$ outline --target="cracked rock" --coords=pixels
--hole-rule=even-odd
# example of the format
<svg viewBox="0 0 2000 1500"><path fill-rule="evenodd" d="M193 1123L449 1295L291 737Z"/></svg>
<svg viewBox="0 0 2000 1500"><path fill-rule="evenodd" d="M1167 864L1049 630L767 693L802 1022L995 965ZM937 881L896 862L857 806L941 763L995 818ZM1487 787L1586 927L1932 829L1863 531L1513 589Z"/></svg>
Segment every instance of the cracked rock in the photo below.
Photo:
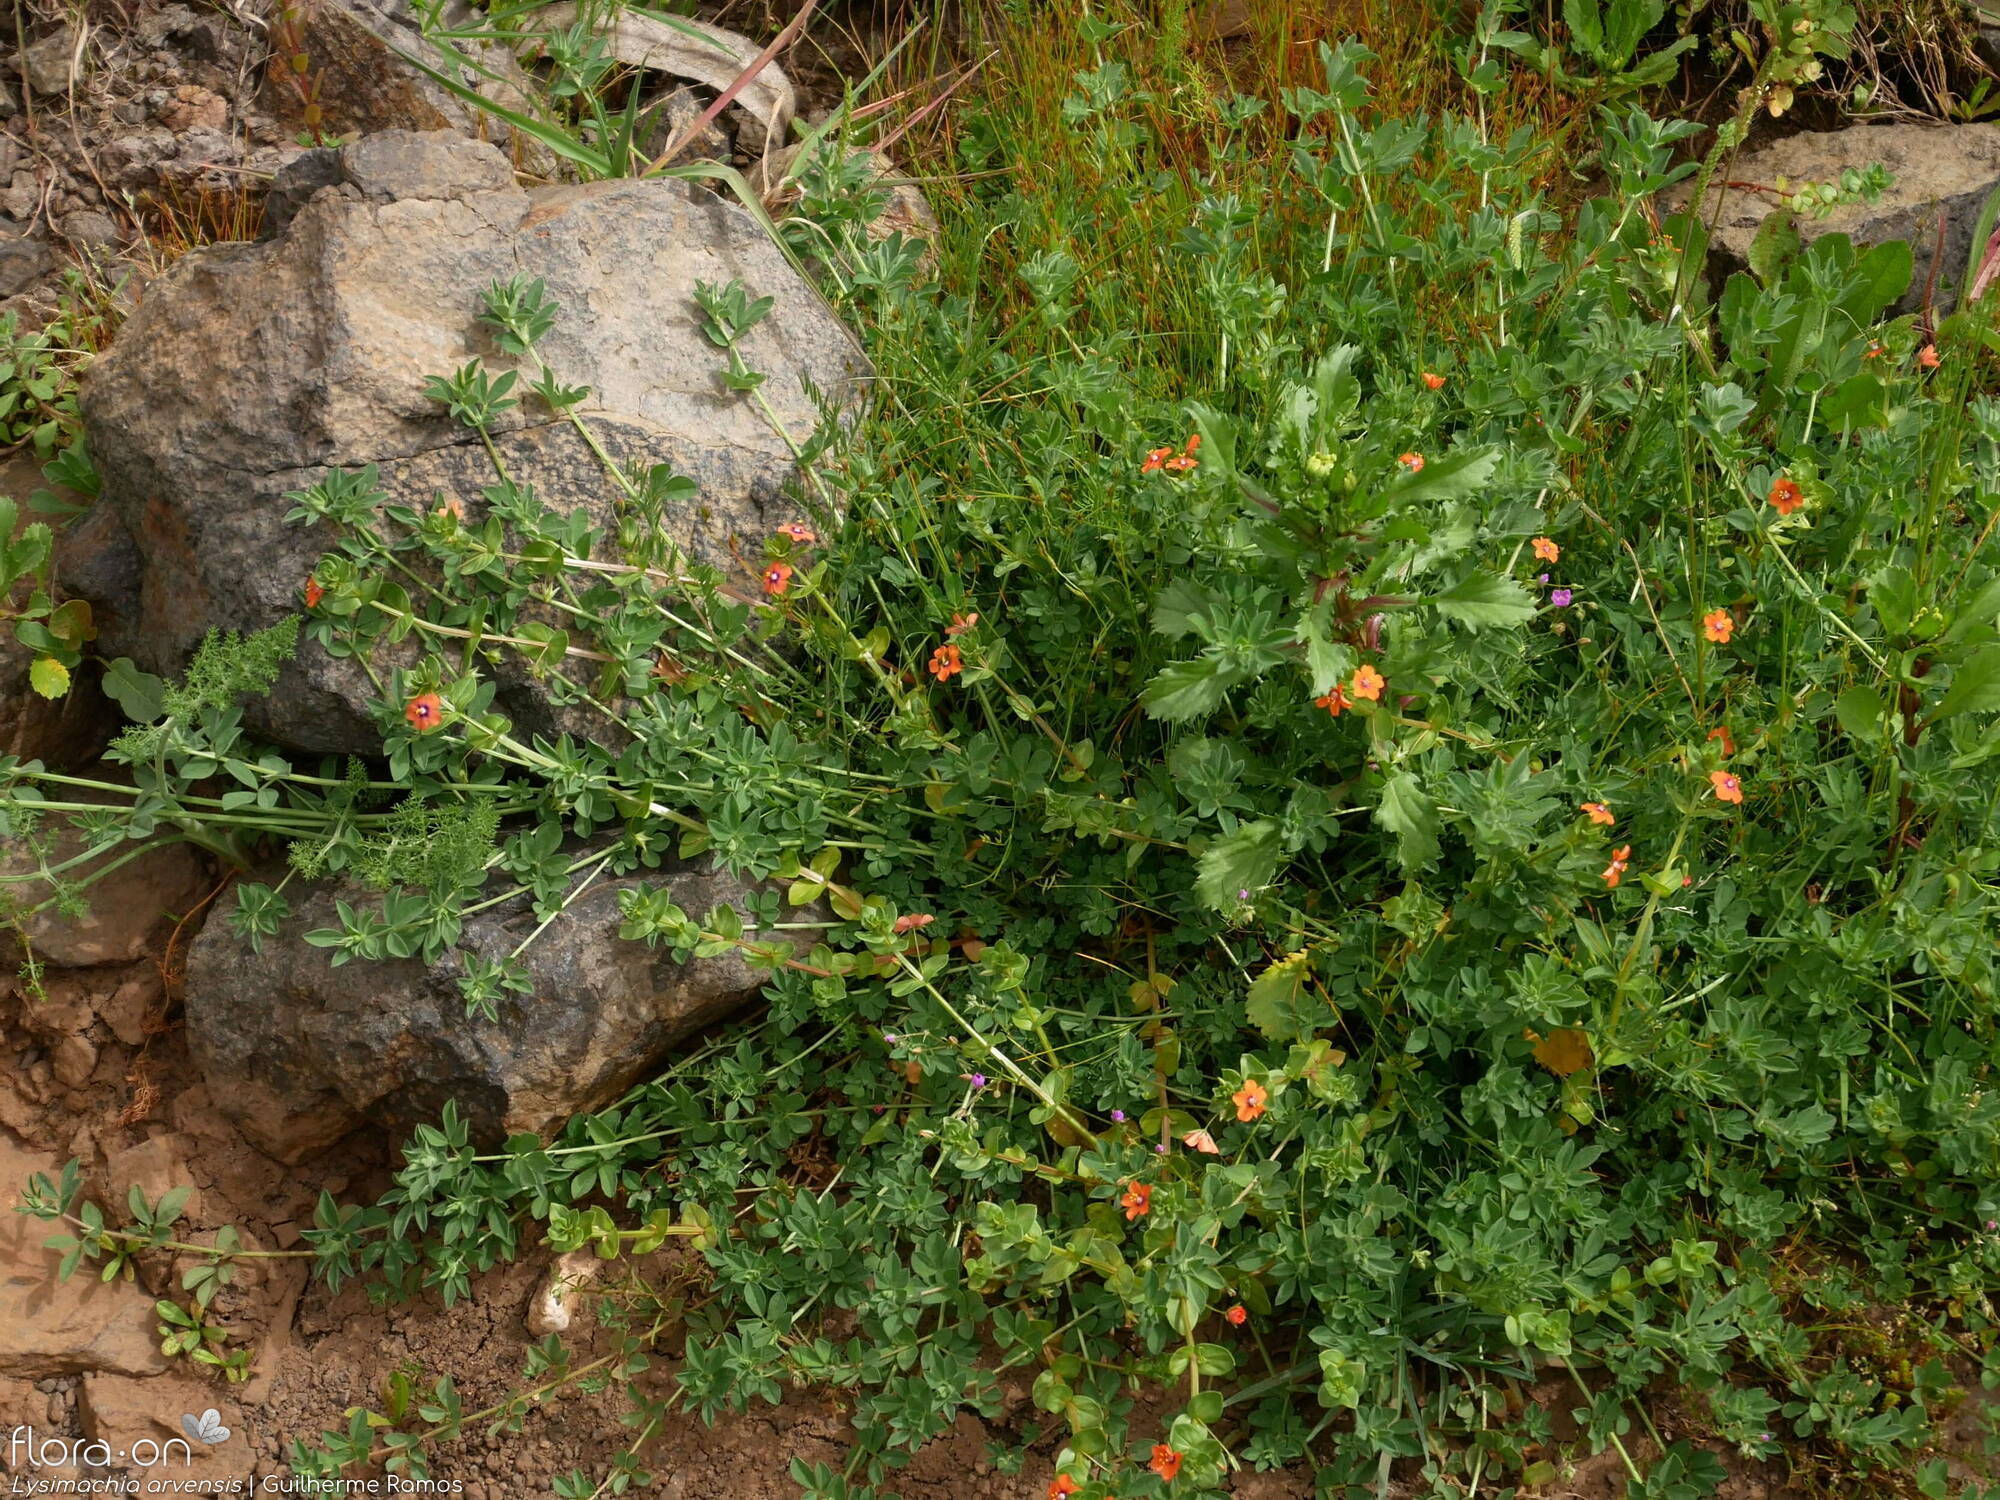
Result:
<svg viewBox="0 0 2000 1500"><path fill-rule="evenodd" d="M562 382L590 388L582 413L606 449L628 467L664 463L693 480L699 494L664 517L665 530L696 555L730 567L733 536L755 545L794 511L782 492L796 472L790 448L756 403L724 386L722 354L704 337L695 284L737 281L775 306L741 341L744 360L767 377L760 395L795 441L821 421L810 386L839 406L854 400L868 369L851 336L742 208L672 178L521 190L496 148L450 135L391 131L352 143L275 238L254 244L219 244L183 257L158 280L87 377L81 405L104 496L124 519L143 562L136 653L151 671L178 672L208 630L254 631L296 612L303 581L336 536L285 522L287 495L339 469L374 463L385 503L428 508L442 491L477 522L494 472L478 440L426 394L426 381L481 357L494 372L512 366L478 322L484 289L519 274L542 280L560 311L539 351ZM304 645L269 698L248 705L250 727L283 744L311 751L372 751L381 743L367 707L375 691L361 667ZM499 420L494 439L510 475L559 512L581 510L614 535L613 488L584 440L531 396ZM531 734L567 726L542 685L523 672L499 681L499 706Z"/></svg>
<svg viewBox="0 0 2000 1500"><path fill-rule="evenodd" d="M454 1101L476 1139L493 1144L513 1133L553 1131L575 1113L600 1108L653 1072L677 1042L730 1014L756 995L769 976L736 951L678 963L670 951L619 938L622 894L643 885L666 890L676 904L697 917L725 903L743 911L754 888L724 874L681 866L601 879L570 902L520 955L532 990L501 1001L492 1020L469 1016L458 981L465 968L456 950L430 965L416 958L333 967L304 934L338 922L337 902L365 903L373 894L351 881L318 881L296 890L293 913L255 950L225 921L209 921L189 949L185 988L186 1040L218 1109L261 1149L283 1161L296 1163L368 1122L404 1135ZM495 962L518 949L540 921L525 893L468 914L457 949ZM751 940L804 947L799 932L752 931Z"/></svg>

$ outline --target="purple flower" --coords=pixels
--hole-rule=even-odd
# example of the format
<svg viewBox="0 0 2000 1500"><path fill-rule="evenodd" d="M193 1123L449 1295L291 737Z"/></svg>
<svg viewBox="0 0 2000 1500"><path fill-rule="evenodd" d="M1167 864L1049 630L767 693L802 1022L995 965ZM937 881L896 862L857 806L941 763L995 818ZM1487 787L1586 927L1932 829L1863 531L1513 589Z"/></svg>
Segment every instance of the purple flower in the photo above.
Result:
<svg viewBox="0 0 2000 1500"><path fill-rule="evenodd" d="M883 1042L893 1045L900 1040L898 1035L894 1033L883 1033Z"/></svg>
<svg viewBox="0 0 2000 1500"><path fill-rule="evenodd" d="M1551 604L1558 608L1568 608L1572 601L1572 591L1567 588L1555 588L1549 596Z"/></svg>
<svg viewBox="0 0 2000 1500"><path fill-rule="evenodd" d="M1163 1143L1156 1143L1154 1147L1155 1153L1162 1155L1167 1154L1168 1147Z"/></svg>
<svg viewBox="0 0 2000 1500"><path fill-rule="evenodd" d="M1237 895L1238 901L1247 901L1250 893L1246 888L1239 888Z"/></svg>
<svg viewBox="0 0 2000 1500"><path fill-rule="evenodd" d="M1110 1113L1110 1117L1114 1122L1121 1123L1125 1122L1127 1118L1126 1112L1121 1109L1114 1108Z"/></svg>
<svg viewBox="0 0 2000 1500"><path fill-rule="evenodd" d="M988 1081L986 1077L983 1073L975 1073L970 1076L970 1082L975 1089L982 1089L987 1086Z"/></svg>
<svg viewBox="0 0 2000 1500"><path fill-rule="evenodd" d="M1537 582L1546 585L1550 579L1550 573L1544 572L1537 575Z"/></svg>

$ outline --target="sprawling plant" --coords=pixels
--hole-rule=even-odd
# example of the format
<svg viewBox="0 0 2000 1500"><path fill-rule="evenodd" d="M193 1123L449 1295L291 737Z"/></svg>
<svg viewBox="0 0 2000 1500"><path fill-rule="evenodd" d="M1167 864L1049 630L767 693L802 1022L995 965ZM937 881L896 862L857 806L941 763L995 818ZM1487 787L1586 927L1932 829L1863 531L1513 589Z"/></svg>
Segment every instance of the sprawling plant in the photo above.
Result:
<svg viewBox="0 0 2000 1500"><path fill-rule="evenodd" d="M620 1294L615 1352L575 1369L558 1341L537 1351L531 1393L570 1377L633 1382L635 1451L562 1494L624 1489L660 1416L636 1377L663 1336L685 1334L676 1398L709 1415L810 1382L849 1392L857 1441L845 1467L794 1466L808 1496L876 1494L911 1452L1019 1377L1058 1447L1051 1496L1215 1495L1232 1468L1314 1462L1326 1494L1376 1494L1393 1471L1449 1495L1553 1477L1552 1419L1521 1386L1567 1369L1588 1443L1624 1452L1636 1495L1703 1495L1719 1476L1706 1450L1659 1441L1642 1475L1631 1424L1663 1377L1689 1389L1693 1420L1737 1451L1945 1493L1924 1448L1965 1372L1990 1369L2000 1097L1993 1088L2000 667L2000 406L1984 394L1997 341L1977 307L1933 329L1888 315L1912 277L1908 249L1772 235L1712 304L1698 278L1701 223L1657 208L1691 128L1625 108L1600 120L1596 195L1571 205L1545 192L1546 146L1487 117L1503 81L1479 36L1458 57L1477 109L1436 118L1375 108L1366 48L1330 45L1277 99L1176 91L1183 54L1086 17L1065 98L996 90L956 138L969 177L929 283L911 246L868 240L865 184L830 145L801 178L816 212L789 228L869 334L887 394L854 432L801 433L799 517L724 568L666 540L685 480L608 466L604 514L556 514L508 476L432 510L387 505L365 470L302 490L294 518L338 539L303 585L304 635L376 674L380 760L306 768L242 739L235 696L265 680L289 634L213 645L173 688L128 672L130 816L65 801L74 778L8 765L10 826L73 812L109 845L161 831L235 854L286 839L292 875L236 888L228 919L252 942L278 932L296 880L341 871L382 892L313 936L335 960L452 952L466 908L524 890L550 920L589 881L686 857L772 883L765 909L691 914L644 888L626 897L624 937L689 955L747 946L772 975L760 1019L556 1138L475 1143L454 1115L420 1133L382 1203L321 1206L311 1245L326 1276L454 1297L532 1236L614 1257L683 1237L703 1256L702 1285ZM587 405L534 350L563 311L519 281L493 288L486 316L511 367L441 373L433 394L475 431L521 400L588 424ZM470 1416L406 1386L297 1462L324 1470L381 1458L413 1470ZM738 339L766 309L753 286L703 290L721 385L760 400ZM536 738L495 707L497 667L531 674L583 730ZM467 1007L534 1006L517 966L466 962ZM822 898L832 919L802 956L744 935ZM1214 149L1194 167L1179 155L1192 109ZM1140 1391L1168 1391L1165 1417L1137 1419ZM100 1223L82 1252L129 1253Z"/></svg>

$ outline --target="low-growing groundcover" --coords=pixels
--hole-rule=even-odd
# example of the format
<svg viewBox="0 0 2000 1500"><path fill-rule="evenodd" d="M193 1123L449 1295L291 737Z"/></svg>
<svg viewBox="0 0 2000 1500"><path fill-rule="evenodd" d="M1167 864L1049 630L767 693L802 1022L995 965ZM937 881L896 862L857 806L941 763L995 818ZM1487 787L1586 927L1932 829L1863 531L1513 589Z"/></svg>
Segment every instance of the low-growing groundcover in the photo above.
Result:
<svg viewBox="0 0 2000 1500"><path fill-rule="evenodd" d="M2000 414L1984 310L1932 327L1882 317L1911 279L1909 250L1772 236L1712 303L1696 271L1700 226L1655 207L1695 131L1620 101L1578 118L1596 188L1576 204L1552 138L1509 118L1499 9L1434 45L1458 92L1445 113L1379 108L1383 63L1357 41L1294 48L1270 89L1243 94L1168 17L999 18L1001 47L941 140L938 260L866 237L866 173L825 150L787 233L868 336L883 392L859 430L804 435L799 520L732 571L692 565L647 525L671 477L615 475L630 524L588 536L506 480L424 513L378 510L365 472L302 491L296 516L339 540L302 588L302 632L365 658L390 639L433 647L415 669L379 667L381 762L298 766L241 739L235 697L266 682L292 633L212 645L184 687L124 684L139 722L116 747L142 788L131 814L86 813L98 834L193 837L228 851L289 837L297 872L357 871L384 893L318 937L334 962L451 949L462 908L525 886L550 915L587 880L684 854L775 882L763 920L826 910L803 959L769 948L769 1009L605 1113L482 1152L453 1117L420 1134L382 1204L323 1206L311 1241L323 1275L451 1297L536 1238L618 1254L686 1236L706 1261L701 1287L605 1303L627 1342L588 1368L551 1340L526 1383L635 1377L664 1327L685 1324L674 1398L709 1414L808 1383L848 1392L856 1440L845 1470L794 1466L815 1500L893 1494L897 1467L964 1409L997 1414L1001 1372L1027 1371L1058 1497L1221 1494L1232 1469L1309 1463L1326 1495L1510 1493L1556 1475L1550 1411L1519 1400L1525 1383L1567 1369L1588 1448L1619 1445L1636 1496L1703 1496L1721 1476L1712 1454L1649 1440L1648 1395L1678 1384L1687 1421L1745 1457L1790 1457L1805 1483L1965 1495L1926 1446L1989 1359L2000 1254L1993 966L2000 843ZM569 401L532 346L559 309L521 283L494 288L486 320L525 373L439 372L438 399L476 428L507 403ZM383 1457L412 1471L466 1422L447 1378L294 1455L319 1473ZM523 658L600 726L592 741L524 742L492 707L494 656ZM1744 111L1841 34L1838 8L1758 4L1774 37ZM689 953L744 943L745 916L629 899L625 936ZM761 311L752 287L705 296L720 378L758 399L732 337ZM4 814L16 839L62 812L66 777L10 764ZM658 1411L635 1383L634 1454L560 1493L617 1493L643 1475ZM250 936L274 931L290 886L237 885L230 920ZM534 1006L509 967L468 966L468 1007ZM99 1261L170 1233L147 1219L133 1232L85 1225L77 1255Z"/></svg>

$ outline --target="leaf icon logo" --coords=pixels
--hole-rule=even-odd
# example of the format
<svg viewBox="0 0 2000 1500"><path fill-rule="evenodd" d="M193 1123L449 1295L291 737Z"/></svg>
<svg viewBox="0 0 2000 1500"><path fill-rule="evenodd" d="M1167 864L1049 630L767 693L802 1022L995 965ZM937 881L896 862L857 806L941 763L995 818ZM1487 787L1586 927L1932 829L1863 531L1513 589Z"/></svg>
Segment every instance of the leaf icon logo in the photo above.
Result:
<svg viewBox="0 0 2000 1500"><path fill-rule="evenodd" d="M211 1408L199 1414L183 1414L181 1421L182 1429L195 1441L211 1446L223 1443L231 1436L231 1429L222 1424L219 1410Z"/></svg>

